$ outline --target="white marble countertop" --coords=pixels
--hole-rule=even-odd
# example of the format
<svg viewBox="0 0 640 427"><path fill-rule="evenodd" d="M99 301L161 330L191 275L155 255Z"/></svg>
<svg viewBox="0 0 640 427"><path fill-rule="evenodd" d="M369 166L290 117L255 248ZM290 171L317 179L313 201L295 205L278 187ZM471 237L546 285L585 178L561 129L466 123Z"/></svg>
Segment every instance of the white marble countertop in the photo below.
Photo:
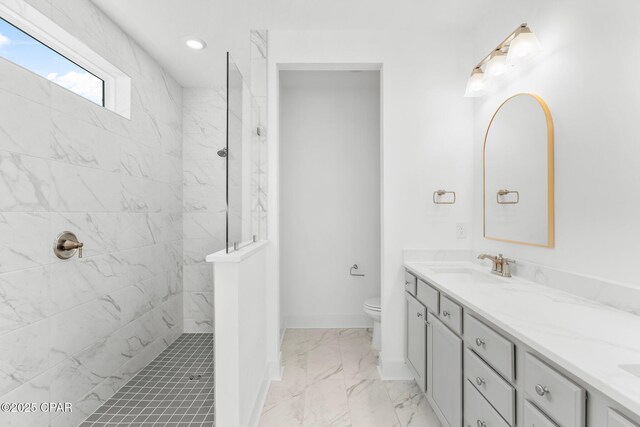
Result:
<svg viewBox="0 0 640 427"><path fill-rule="evenodd" d="M450 266L459 266L481 272L490 273L488 268L472 263L454 262L406 262L405 266L416 275L431 282L447 294L506 332L576 376L592 387L640 416L640 376L636 376L620 366L635 365L631 370L640 375L640 316L636 315L550 287L517 278L506 278L490 275L490 283L472 283L461 276L437 273L437 267Z"/></svg>

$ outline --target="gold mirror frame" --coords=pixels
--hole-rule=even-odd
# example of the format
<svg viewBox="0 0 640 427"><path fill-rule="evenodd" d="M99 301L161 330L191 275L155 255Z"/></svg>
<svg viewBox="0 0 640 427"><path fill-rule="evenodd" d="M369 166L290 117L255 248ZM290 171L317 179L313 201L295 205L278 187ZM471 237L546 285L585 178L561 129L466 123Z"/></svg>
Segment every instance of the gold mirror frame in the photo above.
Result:
<svg viewBox="0 0 640 427"><path fill-rule="evenodd" d="M483 146L483 237L490 240L538 247L551 248L555 248L554 193L554 131L553 120L549 109L545 101L537 95L529 93L519 93L510 97L501 104L493 115L486 131ZM547 193L548 215L548 233L547 244L540 244L487 236L486 226L487 222L486 213L486 204L487 200L486 195L486 154L487 140L492 123L502 108L511 100L520 96L526 96L531 97L536 100L542 109L545 115L547 126L547 178L548 184Z"/></svg>

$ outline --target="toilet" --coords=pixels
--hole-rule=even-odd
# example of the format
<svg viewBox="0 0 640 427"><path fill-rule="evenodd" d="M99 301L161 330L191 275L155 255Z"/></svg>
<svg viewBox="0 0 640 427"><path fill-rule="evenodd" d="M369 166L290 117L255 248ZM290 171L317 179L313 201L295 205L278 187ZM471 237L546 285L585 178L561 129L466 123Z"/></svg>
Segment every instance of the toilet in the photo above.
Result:
<svg viewBox="0 0 640 427"><path fill-rule="evenodd" d="M373 319L374 324L373 328L372 347L377 350L380 350L381 346L380 340L381 308L381 297L371 298L364 301L363 305L363 309L365 313Z"/></svg>

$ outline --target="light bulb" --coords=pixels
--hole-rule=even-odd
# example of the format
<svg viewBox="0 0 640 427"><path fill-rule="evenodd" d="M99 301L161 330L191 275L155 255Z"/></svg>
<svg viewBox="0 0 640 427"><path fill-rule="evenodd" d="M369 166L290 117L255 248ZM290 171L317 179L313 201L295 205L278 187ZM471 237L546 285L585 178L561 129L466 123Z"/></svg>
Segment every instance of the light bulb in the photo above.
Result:
<svg viewBox="0 0 640 427"><path fill-rule="evenodd" d="M537 55L542 49L535 34L527 27L523 27L519 34L510 42L507 58L508 63L516 65L525 62Z"/></svg>
<svg viewBox="0 0 640 427"><path fill-rule="evenodd" d="M206 43L202 40L196 39L186 39L185 44L190 48L196 50L201 50L205 48L206 47Z"/></svg>
<svg viewBox="0 0 640 427"><path fill-rule="evenodd" d="M491 77L496 76L502 75L507 69L507 57L505 53L498 49L497 48L490 60L486 63L486 74Z"/></svg>
<svg viewBox="0 0 640 427"><path fill-rule="evenodd" d="M466 89L465 93L465 97L478 97L484 95L486 92L487 85L484 77L484 72L479 67L474 69L471 75L468 80Z"/></svg>

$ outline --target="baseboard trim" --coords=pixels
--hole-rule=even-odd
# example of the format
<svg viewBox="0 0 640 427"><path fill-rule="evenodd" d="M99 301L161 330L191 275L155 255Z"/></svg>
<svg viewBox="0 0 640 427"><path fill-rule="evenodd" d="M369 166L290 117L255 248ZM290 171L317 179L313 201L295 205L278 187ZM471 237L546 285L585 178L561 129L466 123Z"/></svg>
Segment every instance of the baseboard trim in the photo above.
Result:
<svg viewBox="0 0 640 427"><path fill-rule="evenodd" d="M383 355L384 354L380 353L379 358L379 362L378 371L380 376L382 380L412 380L414 379L409 369L405 364L404 360L385 360Z"/></svg>
<svg viewBox="0 0 640 427"><path fill-rule="evenodd" d="M286 328L373 328L373 322L370 317L363 313L364 314L344 315L283 315L285 329Z"/></svg>
<svg viewBox="0 0 640 427"><path fill-rule="evenodd" d="M263 379L260 389L256 398L254 406L250 417L247 426L250 427L258 427L263 408L265 403L269 387L271 381L269 377L270 366L268 364L265 368Z"/></svg>
<svg viewBox="0 0 640 427"><path fill-rule="evenodd" d="M281 353L279 353L279 355L280 359L277 361L273 361L268 363L268 377L270 381L279 380L283 379L282 378L283 373L283 369L281 361Z"/></svg>

